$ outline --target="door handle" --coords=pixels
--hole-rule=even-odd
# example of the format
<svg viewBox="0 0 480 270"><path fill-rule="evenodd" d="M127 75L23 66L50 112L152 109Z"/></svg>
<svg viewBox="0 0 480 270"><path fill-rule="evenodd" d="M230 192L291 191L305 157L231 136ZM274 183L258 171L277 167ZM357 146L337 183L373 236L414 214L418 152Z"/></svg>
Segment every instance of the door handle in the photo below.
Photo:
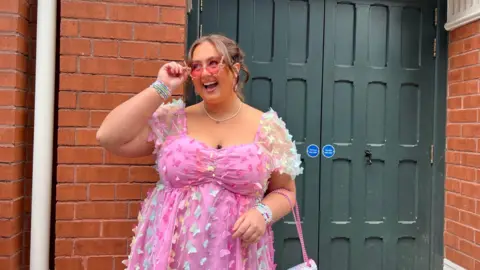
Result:
<svg viewBox="0 0 480 270"><path fill-rule="evenodd" d="M367 163L368 165L372 165L372 154L370 150L365 150L365 158L367 159Z"/></svg>

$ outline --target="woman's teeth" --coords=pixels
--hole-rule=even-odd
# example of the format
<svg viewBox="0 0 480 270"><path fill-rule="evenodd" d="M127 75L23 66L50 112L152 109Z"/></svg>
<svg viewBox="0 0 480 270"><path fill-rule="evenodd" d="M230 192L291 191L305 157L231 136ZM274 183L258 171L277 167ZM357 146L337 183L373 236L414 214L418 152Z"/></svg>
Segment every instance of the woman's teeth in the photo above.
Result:
<svg viewBox="0 0 480 270"><path fill-rule="evenodd" d="M219 84L216 82L210 82L208 83L203 84L205 88L205 89L210 90L216 89L214 88Z"/></svg>

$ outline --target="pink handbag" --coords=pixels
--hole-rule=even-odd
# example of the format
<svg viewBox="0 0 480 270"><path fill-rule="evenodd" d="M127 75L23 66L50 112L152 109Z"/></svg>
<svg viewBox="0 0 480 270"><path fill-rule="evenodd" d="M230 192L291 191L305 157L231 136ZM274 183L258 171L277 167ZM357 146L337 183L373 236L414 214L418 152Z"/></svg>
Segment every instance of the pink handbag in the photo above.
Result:
<svg viewBox="0 0 480 270"><path fill-rule="evenodd" d="M289 202L295 222L297 229L301 245L304 262L298 265L292 267L286 270L316 270L318 269L316 264L314 260L310 259L307 254L304 242L302 230L300 221L300 217L298 205L298 202L293 206L291 201L287 194L285 194L284 189L278 189L271 192L283 195Z"/></svg>

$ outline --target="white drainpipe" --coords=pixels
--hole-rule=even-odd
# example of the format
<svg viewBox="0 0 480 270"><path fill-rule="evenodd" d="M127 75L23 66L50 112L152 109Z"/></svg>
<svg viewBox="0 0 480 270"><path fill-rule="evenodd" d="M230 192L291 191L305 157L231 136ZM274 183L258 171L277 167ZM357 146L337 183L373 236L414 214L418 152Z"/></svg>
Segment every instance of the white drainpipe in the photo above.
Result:
<svg viewBox="0 0 480 270"><path fill-rule="evenodd" d="M57 17L57 0L38 0L36 59L34 125L33 160L32 189L31 236L30 251L30 270L49 270L50 232L51 210L52 168L52 162L54 121L55 76Z"/></svg>

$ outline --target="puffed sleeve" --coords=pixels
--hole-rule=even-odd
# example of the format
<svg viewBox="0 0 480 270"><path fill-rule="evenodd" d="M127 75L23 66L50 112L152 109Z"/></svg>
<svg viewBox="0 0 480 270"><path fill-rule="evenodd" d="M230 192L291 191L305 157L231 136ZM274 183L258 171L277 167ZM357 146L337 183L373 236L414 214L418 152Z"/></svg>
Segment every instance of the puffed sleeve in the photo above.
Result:
<svg viewBox="0 0 480 270"><path fill-rule="evenodd" d="M289 174L293 180L297 176L303 173L303 168L301 165L301 156L298 154L296 145L283 120L279 118L276 112L271 109L270 111L264 114L261 125L261 129L260 131L262 140L271 157L272 171L276 171L282 174Z"/></svg>
<svg viewBox="0 0 480 270"><path fill-rule="evenodd" d="M182 100L178 99L168 103L164 103L153 113L148 122L150 127L150 132L148 137L148 141L155 141L155 153L159 149L167 137L175 134L179 132L182 127L178 120L178 112L184 108L184 104Z"/></svg>

